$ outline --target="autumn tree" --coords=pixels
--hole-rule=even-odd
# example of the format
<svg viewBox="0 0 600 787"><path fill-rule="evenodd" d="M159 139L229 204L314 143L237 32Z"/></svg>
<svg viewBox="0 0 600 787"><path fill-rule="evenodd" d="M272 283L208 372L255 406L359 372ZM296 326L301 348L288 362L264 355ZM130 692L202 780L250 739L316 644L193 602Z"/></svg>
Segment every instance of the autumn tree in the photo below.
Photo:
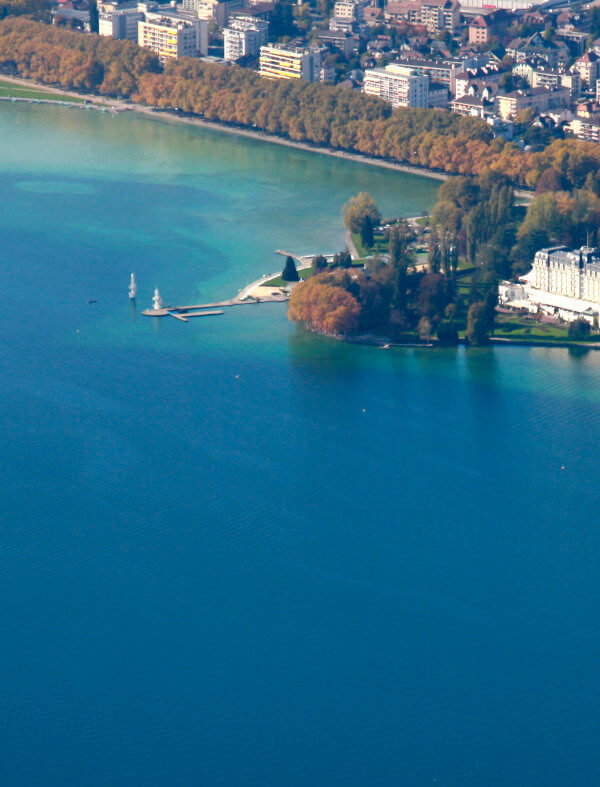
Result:
<svg viewBox="0 0 600 787"><path fill-rule="evenodd" d="M327 273L312 277L307 281L299 284L294 290L290 299L288 313L288 318L293 321L299 322L314 330L322 331L333 334L348 335L355 332L359 324L360 306L356 298L343 288L330 284Z"/></svg>

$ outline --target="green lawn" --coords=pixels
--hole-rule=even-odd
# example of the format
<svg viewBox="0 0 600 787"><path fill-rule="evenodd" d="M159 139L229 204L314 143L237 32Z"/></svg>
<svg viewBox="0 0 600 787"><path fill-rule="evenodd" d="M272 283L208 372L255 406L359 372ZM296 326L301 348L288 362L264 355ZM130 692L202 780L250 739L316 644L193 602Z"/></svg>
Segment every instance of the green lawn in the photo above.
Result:
<svg viewBox="0 0 600 787"><path fill-rule="evenodd" d="M265 280L265 282L260 286L280 287L284 287L291 283L282 279L281 274L270 279ZM298 270L299 277L302 279L305 279L311 276L313 272L312 268Z"/></svg>
<svg viewBox="0 0 600 787"><path fill-rule="evenodd" d="M372 256L378 254L387 254L389 250L389 240L381 233L374 233L374 246L370 249L365 248L362 244L360 234L356 233L352 233L352 238L360 257L364 258L368 256Z"/></svg>
<svg viewBox="0 0 600 787"><path fill-rule="evenodd" d="M17 84L0 79L0 97L30 98L28 99L38 100L42 99L56 101L66 101L74 103L83 103L84 99L68 96L51 91L46 91Z"/></svg>
<svg viewBox="0 0 600 787"><path fill-rule="evenodd" d="M494 335L501 338L510 338L522 340L532 339L530 340L573 341L568 335L568 326L559 326L552 324L542 323L516 315L498 314L496 320L496 327ZM587 342L596 342L600 340L600 335L592 333L588 339L580 341L583 346Z"/></svg>

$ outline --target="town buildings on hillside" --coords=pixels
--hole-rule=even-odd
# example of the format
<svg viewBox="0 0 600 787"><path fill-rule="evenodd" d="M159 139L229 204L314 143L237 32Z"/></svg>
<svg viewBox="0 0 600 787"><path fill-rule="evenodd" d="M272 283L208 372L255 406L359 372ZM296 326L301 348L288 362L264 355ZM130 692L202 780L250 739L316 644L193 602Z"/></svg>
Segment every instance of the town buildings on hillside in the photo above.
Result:
<svg viewBox="0 0 600 787"><path fill-rule="evenodd" d="M99 4L99 34L134 40L156 52L163 63L183 56L207 57L256 69L267 78L331 81L382 99L394 107L432 108L484 119L495 134L512 139L522 147L534 147L564 134L595 142L600 141L600 109L592 104L600 95L600 30L592 25L591 10L547 8L534 0L495 0L494 8L463 4L458 0L387 0L382 8L372 0L337 0L328 14L321 6L275 0L185 0L164 4L111 0ZM84 15L88 0L56 0L64 15Z"/></svg>

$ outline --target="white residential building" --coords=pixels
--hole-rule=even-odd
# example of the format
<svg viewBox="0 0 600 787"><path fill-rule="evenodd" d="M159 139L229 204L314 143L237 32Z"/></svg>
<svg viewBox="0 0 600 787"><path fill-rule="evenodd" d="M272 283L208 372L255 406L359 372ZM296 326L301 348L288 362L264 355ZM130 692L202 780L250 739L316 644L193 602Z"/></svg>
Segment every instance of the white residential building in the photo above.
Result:
<svg viewBox="0 0 600 787"><path fill-rule="evenodd" d="M224 59L228 61L235 61L246 55L257 55L261 47L268 42L268 23L262 20L247 16L238 16L231 19L227 27L223 28L224 46Z"/></svg>
<svg viewBox="0 0 600 787"><path fill-rule="evenodd" d="M110 36L117 39L127 39L137 43L138 39L138 22L144 20L144 13L138 9L138 2L127 4L120 4L116 2L98 3L99 27L99 35L106 36Z"/></svg>
<svg viewBox="0 0 600 787"><path fill-rule="evenodd" d="M428 98L429 80L427 76L416 73L411 67L400 64L390 64L382 68L366 69L364 79L363 92L368 95L374 95L388 102L394 107L428 107Z"/></svg>
<svg viewBox="0 0 600 787"><path fill-rule="evenodd" d="M208 54L208 23L191 15L163 9L154 11L148 10L145 14L145 21L138 22L138 44L157 53L160 62L164 64L171 59L176 59L187 56L192 57L204 56Z"/></svg>
<svg viewBox="0 0 600 787"><path fill-rule="evenodd" d="M184 10L193 13L200 18L209 22L214 22L220 29L227 24L231 14L240 10L249 4L243 0L183 0L183 6Z"/></svg>
<svg viewBox="0 0 600 787"><path fill-rule="evenodd" d="M269 78L296 79L301 79L311 82L316 82L320 80L322 60L320 51L288 45L269 44L260 48L260 63L259 72L261 76Z"/></svg>

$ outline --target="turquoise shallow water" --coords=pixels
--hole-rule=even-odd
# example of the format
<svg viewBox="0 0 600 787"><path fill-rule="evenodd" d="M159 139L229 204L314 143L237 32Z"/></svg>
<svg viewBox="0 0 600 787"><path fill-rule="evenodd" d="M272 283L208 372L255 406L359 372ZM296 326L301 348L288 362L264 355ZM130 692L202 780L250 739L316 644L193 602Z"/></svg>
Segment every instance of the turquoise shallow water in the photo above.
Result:
<svg viewBox="0 0 600 787"><path fill-rule="evenodd" d="M598 746L598 521L597 462L600 355L541 349L384 352L307 335L287 322L284 305L238 308L220 317L187 323L142 318L126 300L130 268L137 270L142 309L156 284L172 302L223 297L279 265L272 249L337 250L343 239L338 209L360 188L373 191L384 212L414 214L433 205L436 183L220 134L57 108L8 106L0 111L0 293L2 482L0 592L2 782L9 784L233 784L532 785L595 784L600 776Z"/></svg>

